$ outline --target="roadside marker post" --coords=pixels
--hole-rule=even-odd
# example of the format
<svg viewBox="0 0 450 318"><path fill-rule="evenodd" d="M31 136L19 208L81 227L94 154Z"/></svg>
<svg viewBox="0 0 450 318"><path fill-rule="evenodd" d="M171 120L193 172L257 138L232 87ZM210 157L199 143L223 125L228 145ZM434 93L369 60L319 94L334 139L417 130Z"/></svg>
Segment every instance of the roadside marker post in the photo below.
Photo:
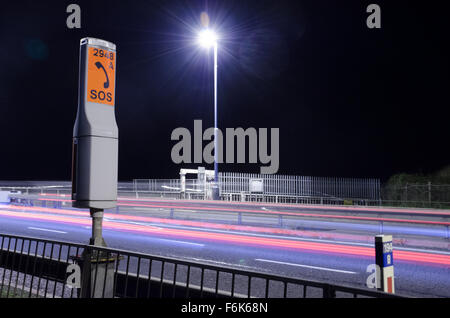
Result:
<svg viewBox="0 0 450 318"><path fill-rule="evenodd" d="M380 280L378 287L379 290L389 293L395 293L394 274L393 251L392 239L392 235L376 235L375 238L375 259L377 267L377 271L379 271L379 275L376 276L380 278Z"/></svg>
<svg viewBox="0 0 450 318"><path fill-rule="evenodd" d="M118 129L115 117L115 95L116 63L117 57L115 44L97 38L83 38L80 42L79 75L78 108L73 133L72 184L72 194L73 206L79 208L89 208L92 219L92 235L89 245L107 247L102 235L102 226L104 209L117 208L118 158ZM115 258L106 253L92 253L89 249L85 249L82 256L78 260L81 266L88 270L83 271L81 291L82 297L112 297L113 287ZM102 278L95 280L97 275Z"/></svg>

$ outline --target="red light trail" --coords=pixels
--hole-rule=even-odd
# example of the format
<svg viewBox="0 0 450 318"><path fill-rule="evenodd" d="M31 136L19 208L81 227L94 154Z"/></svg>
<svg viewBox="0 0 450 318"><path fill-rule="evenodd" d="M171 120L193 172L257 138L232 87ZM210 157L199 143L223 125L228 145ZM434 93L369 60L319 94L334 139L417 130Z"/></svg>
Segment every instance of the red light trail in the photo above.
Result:
<svg viewBox="0 0 450 318"><path fill-rule="evenodd" d="M254 237L243 235L218 233L190 230L166 228L159 228L151 226L132 224L127 224L104 220L104 229L112 229L122 231L129 231L141 233L148 235L169 236L180 238L196 239L203 241L208 240L217 241L239 245L245 245L262 247L283 248L291 250L308 251L319 253L336 254L351 256L374 257L374 248L350 245L327 243L309 242L294 240L260 237ZM22 212L2 210L0 215L5 217L22 218L63 223L75 224L87 226L91 224L91 220L87 217L88 213L79 212L76 214L86 218L67 216L36 214L28 212ZM396 250L394 253L396 261L421 262L450 266L450 255Z"/></svg>

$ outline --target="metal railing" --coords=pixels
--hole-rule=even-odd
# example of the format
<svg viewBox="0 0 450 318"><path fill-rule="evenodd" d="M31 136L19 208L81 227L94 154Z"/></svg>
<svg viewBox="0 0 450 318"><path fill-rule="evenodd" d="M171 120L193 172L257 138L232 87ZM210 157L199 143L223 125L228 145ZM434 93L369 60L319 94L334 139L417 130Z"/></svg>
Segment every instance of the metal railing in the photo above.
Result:
<svg viewBox="0 0 450 318"><path fill-rule="evenodd" d="M398 295L388 294L374 290L362 289L280 276L276 275L207 264L110 248L104 248L67 242L61 242L28 237L0 234L0 297L57 298L69 298L92 297L105 298L109 297L156 298L213 298L217 297L250 298L290 298L381 297L398 298Z"/></svg>
<svg viewBox="0 0 450 318"><path fill-rule="evenodd" d="M320 204L344 204L348 199L360 202L364 205L372 204L380 205L379 198L380 181L376 179L322 178L297 176L267 175L236 173L219 173L219 179L220 199L228 201L254 201L276 203L297 203ZM181 181L177 179L134 179L132 190L137 197L144 196L196 199L211 199L210 182L201 182L196 179L185 179L185 193L181 193ZM250 184L251 179L259 179L263 181L263 191L259 193L251 193Z"/></svg>
<svg viewBox="0 0 450 318"><path fill-rule="evenodd" d="M232 193L251 193L250 181L254 179L262 180L263 187L262 192L263 195L282 195L302 197L328 197L354 199L361 199L378 200L380 197L380 180L367 178L363 179L351 178L337 178L281 175L270 175L221 172L219 176L220 191L223 196ZM134 191L148 191L152 192L157 191L180 191L181 187L179 179L135 179L133 182ZM205 186L195 179L186 179L186 188L188 192L203 191Z"/></svg>
<svg viewBox="0 0 450 318"><path fill-rule="evenodd" d="M250 181L257 179L262 180L263 186L262 194L269 195L310 196L319 197L352 198L377 200L379 199L380 187L380 180L369 178L341 178L323 177L301 176L256 174L223 172L218 174L222 193L238 193L242 192L251 193Z"/></svg>
<svg viewBox="0 0 450 318"><path fill-rule="evenodd" d="M251 193L247 191L233 192L227 192L221 191L220 199L225 201L275 203L341 205L404 207L450 209L450 201L435 200L438 196L426 194L426 199L420 198L424 200L413 199L410 195L406 198L390 196L386 194L386 190L382 189L380 198L376 199L371 199L362 197L358 198L337 197L325 195L303 195L281 194L259 193ZM181 198L188 199L201 200L210 199L205 192L205 185L200 185L197 180L191 179L186 179L186 193L181 194L180 179L136 179L132 182L120 182L118 186L118 192L120 196L124 196L140 198L166 198L177 199ZM9 191L13 194L28 194L65 195L67 196L71 194L71 188L70 183L60 182L58 187L56 183L52 185L34 186L0 185L0 191Z"/></svg>

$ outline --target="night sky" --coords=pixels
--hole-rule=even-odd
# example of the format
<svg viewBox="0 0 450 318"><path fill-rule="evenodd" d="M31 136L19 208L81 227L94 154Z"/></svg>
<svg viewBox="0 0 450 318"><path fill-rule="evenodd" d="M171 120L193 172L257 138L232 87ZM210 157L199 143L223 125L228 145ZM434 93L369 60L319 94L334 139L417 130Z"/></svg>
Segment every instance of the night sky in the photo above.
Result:
<svg viewBox="0 0 450 318"><path fill-rule="evenodd" d="M204 10L210 15L210 24L220 33L219 56L219 128L280 128L280 174L347 177L376 177L384 179L397 172L431 172L449 164L450 51L449 53L450 9L446 1L356 1L340 0L280 1L276 0L168 1L19 1L2 2L0 12L0 180L70 180L72 132L77 109L79 40L87 36L105 39L117 44L116 117L119 129L119 180L138 178L177 178L180 167L197 167L171 163L171 150L175 142L170 140L172 129L184 126L192 131L194 119L202 119L204 128L213 126L213 79L212 55L195 44L196 30L201 29L200 15ZM382 29L368 29L366 8L371 2L381 6ZM66 8L72 2L81 6L81 29L68 29ZM258 173L260 164L229 164L220 166L219 170Z"/></svg>

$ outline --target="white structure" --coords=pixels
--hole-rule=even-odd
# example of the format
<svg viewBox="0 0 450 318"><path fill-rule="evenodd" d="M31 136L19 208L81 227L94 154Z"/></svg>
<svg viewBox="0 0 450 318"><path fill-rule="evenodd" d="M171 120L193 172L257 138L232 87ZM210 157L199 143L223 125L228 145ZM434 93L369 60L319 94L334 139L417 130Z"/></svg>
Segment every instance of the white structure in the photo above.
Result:
<svg viewBox="0 0 450 318"><path fill-rule="evenodd" d="M9 191L0 191L0 204L9 204L10 202L10 200L9 195L12 193Z"/></svg>
<svg viewBox="0 0 450 318"><path fill-rule="evenodd" d="M200 167L197 169L180 169L180 190L182 197L184 197L186 192L186 175L189 174L195 174L197 175L198 183L202 188L202 190L205 194L206 197L211 197L211 191L210 187L207 187L207 185L210 181L215 179L215 171L213 170L207 170L206 171L204 167Z"/></svg>

